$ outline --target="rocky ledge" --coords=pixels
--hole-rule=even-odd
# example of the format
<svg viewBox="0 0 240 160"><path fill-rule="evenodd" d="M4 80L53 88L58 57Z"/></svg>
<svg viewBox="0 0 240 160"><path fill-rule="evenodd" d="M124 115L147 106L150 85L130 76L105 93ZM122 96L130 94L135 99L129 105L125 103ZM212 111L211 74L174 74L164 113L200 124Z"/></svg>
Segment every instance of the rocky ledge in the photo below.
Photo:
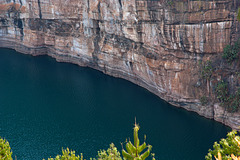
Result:
<svg viewBox="0 0 240 160"><path fill-rule="evenodd" d="M220 59L224 48L227 44L233 44L240 36L240 24L237 20L237 10L240 5L239 0L119 0L4 0L0 0L0 47L5 47L12 48L23 53L35 55L41 55L46 54L55 58L59 61L75 63L81 66L87 66L101 71L109 75L126 79L147 89L173 105L178 106L197 113L208 118L212 118L229 126L237 130L240 125L240 112L232 113L220 106L218 101L212 92L208 88L215 88L211 80L207 85L200 75L201 69L199 62L205 62L209 60L216 60ZM237 87L240 83L239 76L232 74L228 85ZM202 96L207 96L211 101L204 105L200 102ZM217 75L217 82L224 78L221 74ZM238 66L237 62L234 66Z"/></svg>

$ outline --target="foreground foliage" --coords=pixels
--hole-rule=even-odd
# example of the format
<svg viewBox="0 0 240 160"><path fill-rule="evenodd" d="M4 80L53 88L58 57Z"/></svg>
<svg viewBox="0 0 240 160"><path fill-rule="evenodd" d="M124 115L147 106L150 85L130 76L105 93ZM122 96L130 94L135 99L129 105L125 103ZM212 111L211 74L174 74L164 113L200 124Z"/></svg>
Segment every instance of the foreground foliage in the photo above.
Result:
<svg viewBox="0 0 240 160"><path fill-rule="evenodd" d="M5 140L0 137L0 160L12 160L12 154L10 146L8 141Z"/></svg>
<svg viewBox="0 0 240 160"><path fill-rule="evenodd" d="M126 152L123 148L122 153L124 158L122 158L120 153L117 149L113 143L109 145L111 146L106 150L108 151L102 150L98 151L98 153L97 158L92 158L89 160L123 160L121 159L128 160L145 160L150 154L152 147L151 145L146 145L145 141L142 145L139 145L140 143L138 136L138 132L140 128L135 121L134 132L133 131L134 139L134 145L132 144L130 140L126 143L126 147L127 151ZM48 160L83 160L83 155L81 154L80 156L75 154L75 151L69 150L69 148L65 149L62 149L62 155L58 155L54 158L48 158ZM12 160L12 154L11 149L8 142L0 138L0 160ZM154 155L154 154L151 155L153 156L152 160L155 160ZM145 149L145 152L141 154L142 150L143 152Z"/></svg>
<svg viewBox="0 0 240 160"><path fill-rule="evenodd" d="M146 145L145 141L142 145L140 145L140 141L138 137L138 132L140 128L139 125L135 124L137 123L135 121L134 132L134 144L129 140L126 144L126 150L127 150L126 152L123 148L122 153L123 157L128 160L145 160L150 154L150 150L151 152L152 146L150 145ZM147 148L147 150L143 153L141 155L141 152L145 149ZM145 138L146 140L146 135Z"/></svg>
<svg viewBox="0 0 240 160"><path fill-rule="evenodd" d="M114 145L115 144L111 143L110 146L107 151L103 150L98 151L98 154L97 159L100 160L122 160L120 153Z"/></svg>
<svg viewBox="0 0 240 160"><path fill-rule="evenodd" d="M240 157L240 138L237 134L237 131L232 131L227 134L227 138L225 139L221 139L219 143L215 142L213 146L213 150L210 149L209 152L205 158L207 160L213 160L214 158L217 160L238 160L237 157Z"/></svg>
<svg viewBox="0 0 240 160"><path fill-rule="evenodd" d="M48 160L80 160L80 156L78 154L76 157L75 152L76 151L70 151L68 147L66 150L62 149L62 155L58 155L54 158L48 158ZM82 154L81 156L81 160L83 160Z"/></svg>

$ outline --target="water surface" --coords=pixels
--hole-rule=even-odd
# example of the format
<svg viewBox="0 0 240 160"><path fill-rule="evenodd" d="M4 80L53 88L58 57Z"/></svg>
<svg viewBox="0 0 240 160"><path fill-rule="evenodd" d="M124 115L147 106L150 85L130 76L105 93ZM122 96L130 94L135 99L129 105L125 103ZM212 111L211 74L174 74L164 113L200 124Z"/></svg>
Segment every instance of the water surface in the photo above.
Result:
<svg viewBox="0 0 240 160"><path fill-rule="evenodd" d="M95 157L99 149L107 149L110 143L113 142L121 152L121 142L125 142L126 138L130 137L132 140L132 130L135 116L140 126L139 136L142 142L145 133L147 136L147 143L151 144L158 160L203 160L209 148L211 148L214 142L225 136L230 129L219 123L199 116L195 113L174 107L170 105L148 91L125 80L111 77L101 73L92 69L80 67L76 65L64 63L59 63L47 56L31 57L33 56L21 54L9 49L0 49L0 136L6 138L10 143L15 158L16 155L18 160L36 160L55 156L61 153L61 149L68 147L75 150L78 154L83 153L84 158Z"/></svg>

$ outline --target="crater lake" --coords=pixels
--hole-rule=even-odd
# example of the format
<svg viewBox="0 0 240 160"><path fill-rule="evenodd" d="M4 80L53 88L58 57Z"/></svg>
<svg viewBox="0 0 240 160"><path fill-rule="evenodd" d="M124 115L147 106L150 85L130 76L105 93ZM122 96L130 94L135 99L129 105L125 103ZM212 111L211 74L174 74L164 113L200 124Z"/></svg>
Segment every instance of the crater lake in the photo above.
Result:
<svg viewBox="0 0 240 160"><path fill-rule="evenodd" d="M18 160L40 160L44 158L53 157L61 153L62 149L69 148L76 151L77 156L83 153L83 157L87 159L96 157L97 153L100 149L107 149L110 143L114 143L120 152L122 148L121 143L125 146L126 139L130 138L133 142L133 129L135 121L135 116L140 126L139 135L141 144L144 140L144 135L146 135L146 143L153 146L152 152L155 153L156 160L203 160L209 148L212 148L214 142L219 140L225 137L230 128L212 120L202 117L195 113L170 105L145 89L125 80L109 76L92 69L67 63L60 63L48 56L42 56L34 57L30 55L25 55L10 49L2 49L0 51L0 136L8 140L13 152L13 158L17 157Z"/></svg>

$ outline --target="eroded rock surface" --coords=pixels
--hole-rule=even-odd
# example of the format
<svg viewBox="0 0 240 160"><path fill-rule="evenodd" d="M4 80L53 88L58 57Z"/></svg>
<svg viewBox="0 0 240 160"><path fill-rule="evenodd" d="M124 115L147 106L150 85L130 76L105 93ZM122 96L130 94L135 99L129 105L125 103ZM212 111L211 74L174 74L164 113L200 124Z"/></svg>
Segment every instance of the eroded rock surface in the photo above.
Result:
<svg viewBox="0 0 240 160"><path fill-rule="evenodd" d="M227 113L217 104L211 103L206 106L202 106L199 99L203 96L215 97L208 92L206 86L201 79L199 73L199 61L204 61L219 58L226 44L230 44L240 37L240 23L236 20L237 15L236 11L240 4L239 0L154 0L150 1L144 0L0 0L0 46L13 48L20 52L35 55L46 54L56 58L59 61L75 63L82 66L88 66L99 70L110 75L126 79L146 88L175 106L179 106L191 111L194 111L206 117L214 119L237 129L240 124L240 113Z"/></svg>

